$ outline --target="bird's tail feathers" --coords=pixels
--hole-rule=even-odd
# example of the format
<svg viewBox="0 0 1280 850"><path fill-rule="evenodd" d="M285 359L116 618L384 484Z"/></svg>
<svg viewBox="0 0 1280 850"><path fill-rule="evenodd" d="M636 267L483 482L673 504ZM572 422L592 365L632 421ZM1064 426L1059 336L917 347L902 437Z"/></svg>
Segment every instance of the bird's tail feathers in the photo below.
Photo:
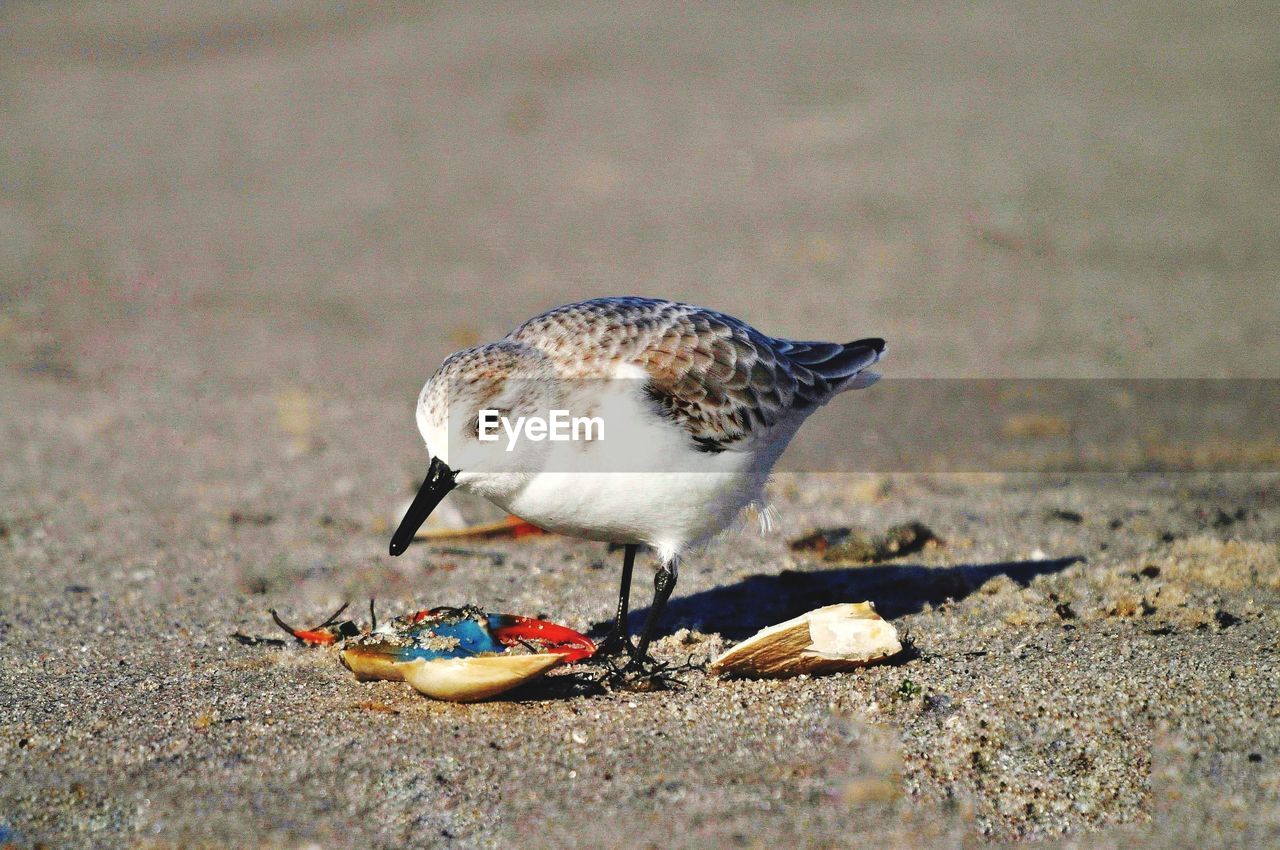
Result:
<svg viewBox="0 0 1280 850"><path fill-rule="evenodd" d="M843 392L847 390L863 389L872 385L879 381L883 375L878 372L865 371L854 375L836 384L834 388L835 392Z"/></svg>
<svg viewBox="0 0 1280 850"><path fill-rule="evenodd" d="M830 383L834 392L863 388L869 386L879 379L879 374L865 371L881 359L886 349L885 341L880 338L867 338L843 344L820 342L791 342L787 355L791 360L818 375Z"/></svg>

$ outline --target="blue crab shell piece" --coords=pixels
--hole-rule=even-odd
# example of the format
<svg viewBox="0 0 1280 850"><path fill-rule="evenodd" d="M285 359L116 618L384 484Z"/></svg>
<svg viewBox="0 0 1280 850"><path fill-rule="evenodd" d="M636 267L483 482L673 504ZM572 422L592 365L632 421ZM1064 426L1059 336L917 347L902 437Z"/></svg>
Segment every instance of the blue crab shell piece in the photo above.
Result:
<svg viewBox="0 0 1280 850"><path fill-rule="evenodd" d="M565 660L563 655L543 652L534 654L511 651L498 637L522 620L508 615L486 613L475 608L439 609L396 620L378 632L362 635L345 642L341 655L343 663L361 680L381 679L407 682L418 691L433 698L463 702L475 701L497 695L539 676Z"/></svg>
<svg viewBox="0 0 1280 850"><path fill-rule="evenodd" d="M433 698L467 703L492 697L539 677L556 665L590 657L597 647L590 639L559 624L517 615L488 613L472 605L462 608L437 608L397 618L373 632L353 636L343 641L340 658L359 680L405 681L421 693Z"/></svg>
<svg viewBox="0 0 1280 850"><path fill-rule="evenodd" d="M504 652L506 648L494 636L494 629L500 626L501 615L469 615L453 621L428 618L412 626L402 634L413 642L393 649L391 654L398 660L409 661L418 659L431 660L442 658L462 658L485 654L496 654Z"/></svg>

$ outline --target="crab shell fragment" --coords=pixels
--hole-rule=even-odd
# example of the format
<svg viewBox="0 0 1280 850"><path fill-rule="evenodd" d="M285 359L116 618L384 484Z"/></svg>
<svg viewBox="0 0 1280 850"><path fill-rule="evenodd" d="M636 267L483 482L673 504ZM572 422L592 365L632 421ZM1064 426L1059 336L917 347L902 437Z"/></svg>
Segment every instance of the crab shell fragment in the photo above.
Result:
<svg viewBox="0 0 1280 850"><path fill-rule="evenodd" d="M806 674L824 674L852 670L890 657L903 650L895 628L879 616L870 602L830 605L767 628L733 647L712 661L708 671L718 675L757 678L782 678Z"/></svg>
<svg viewBox="0 0 1280 850"><path fill-rule="evenodd" d="M558 624L518 615L488 613L472 605L459 608L440 607L397 618L380 629L345 638L340 655L343 664L353 671L357 679L403 681L430 698L468 703L492 697L535 679L558 664L581 660L595 653L595 644L587 637Z"/></svg>
<svg viewBox="0 0 1280 850"><path fill-rule="evenodd" d="M477 656L462 658L415 659L408 661L396 660L377 648L368 646L352 646L342 650L341 659L359 681L376 680L404 681L421 693L431 698L457 702L473 702L496 696L539 677L565 660L563 655L551 653Z"/></svg>

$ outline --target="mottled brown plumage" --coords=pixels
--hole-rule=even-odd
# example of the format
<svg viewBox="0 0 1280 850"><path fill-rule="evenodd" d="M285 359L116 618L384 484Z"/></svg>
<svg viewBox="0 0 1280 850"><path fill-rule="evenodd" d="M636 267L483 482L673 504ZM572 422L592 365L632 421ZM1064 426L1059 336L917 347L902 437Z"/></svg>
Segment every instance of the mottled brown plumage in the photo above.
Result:
<svg viewBox="0 0 1280 850"><path fill-rule="evenodd" d="M597 299L557 307L524 323L503 340L529 346L545 355L563 378L614 379L619 362L637 365L648 375L646 389L658 409L685 428L699 447L708 451L720 451L758 432L768 430L792 410L808 410L825 402L880 356L884 341L870 338L846 345L773 339L730 316L696 306L664 300L630 297Z"/></svg>

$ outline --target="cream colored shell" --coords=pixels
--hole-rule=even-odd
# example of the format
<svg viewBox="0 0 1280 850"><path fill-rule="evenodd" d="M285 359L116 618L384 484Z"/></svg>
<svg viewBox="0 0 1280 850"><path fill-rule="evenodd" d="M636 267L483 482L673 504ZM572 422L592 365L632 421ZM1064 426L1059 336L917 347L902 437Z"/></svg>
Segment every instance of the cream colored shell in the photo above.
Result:
<svg viewBox="0 0 1280 850"><path fill-rule="evenodd" d="M416 690L431 698L459 702L472 702L496 696L539 677L563 660L562 656L550 653L523 655L500 655L428 660L420 659L406 662L389 660L385 655L353 647L342 651L342 662L361 680L377 679L406 682Z"/></svg>
<svg viewBox="0 0 1280 850"><path fill-rule="evenodd" d="M708 670L717 675L759 678L781 678L804 674L823 674L849 670L891 657L903 650L895 628L879 616L870 602L829 605L765 629L730 649L711 662Z"/></svg>

